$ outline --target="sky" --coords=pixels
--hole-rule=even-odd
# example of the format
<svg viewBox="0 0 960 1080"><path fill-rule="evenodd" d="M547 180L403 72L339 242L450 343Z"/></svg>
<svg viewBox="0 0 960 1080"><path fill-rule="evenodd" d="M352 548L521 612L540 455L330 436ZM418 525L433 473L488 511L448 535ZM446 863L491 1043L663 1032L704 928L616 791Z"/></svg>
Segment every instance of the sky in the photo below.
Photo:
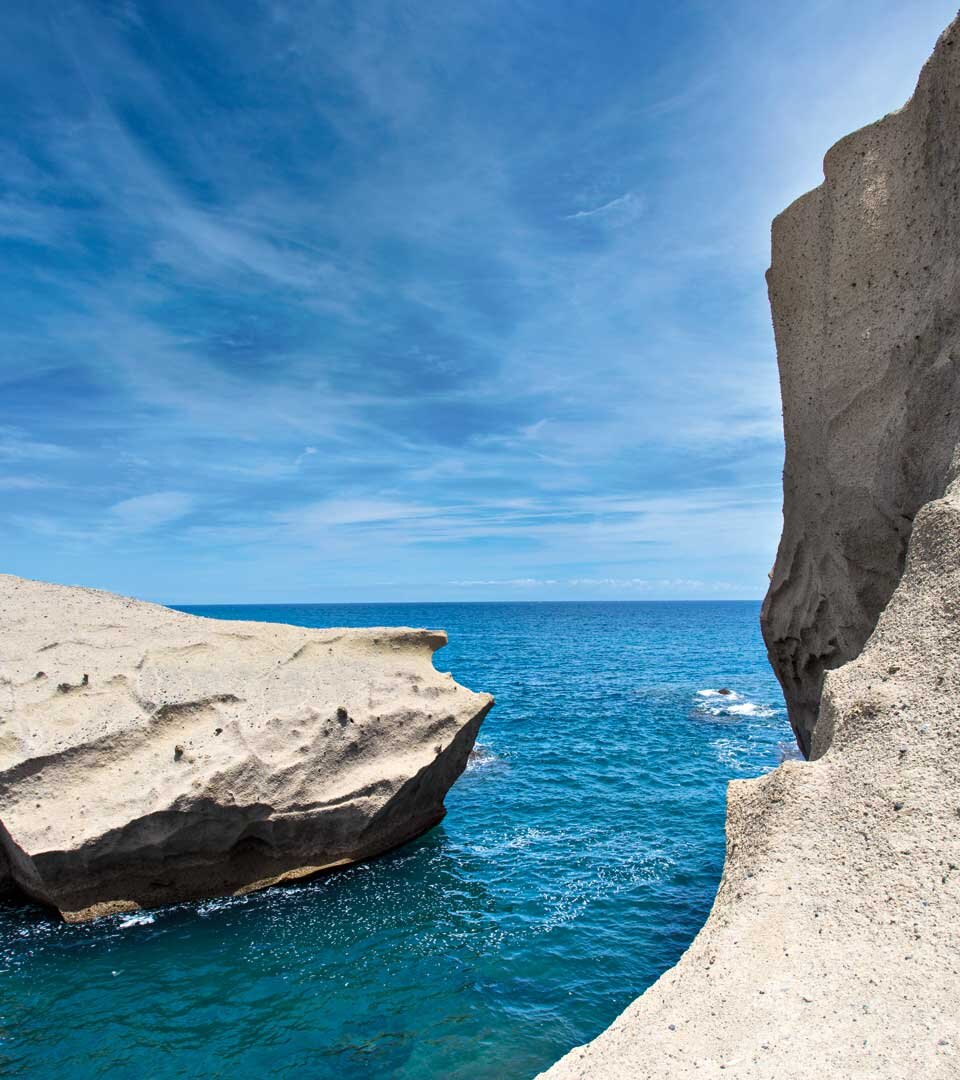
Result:
<svg viewBox="0 0 960 1080"><path fill-rule="evenodd" d="M758 599L764 592L780 529L782 434L775 352L764 283L771 217L820 180L823 153L842 135L902 105L955 6L936 0L676 0L103 0L5 4L0 63L0 569L29 577L98 587L168 603L607 599Z"/></svg>

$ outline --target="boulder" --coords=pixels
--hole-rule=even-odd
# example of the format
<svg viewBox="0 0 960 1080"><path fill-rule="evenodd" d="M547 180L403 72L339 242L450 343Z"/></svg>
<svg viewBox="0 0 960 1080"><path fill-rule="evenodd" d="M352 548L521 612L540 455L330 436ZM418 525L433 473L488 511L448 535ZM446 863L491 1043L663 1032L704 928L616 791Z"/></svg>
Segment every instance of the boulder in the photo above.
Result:
<svg viewBox="0 0 960 1080"><path fill-rule="evenodd" d="M443 632L404 628L315 630L280 624L213 620L94 590L59 586L0 574L0 871L28 896L59 910L68 922L186 899L235 894L295 880L385 852L429 830L443 818L445 794L464 768L483 718L494 699L470 691L433 667L432 654L448 640Z"/></svg>

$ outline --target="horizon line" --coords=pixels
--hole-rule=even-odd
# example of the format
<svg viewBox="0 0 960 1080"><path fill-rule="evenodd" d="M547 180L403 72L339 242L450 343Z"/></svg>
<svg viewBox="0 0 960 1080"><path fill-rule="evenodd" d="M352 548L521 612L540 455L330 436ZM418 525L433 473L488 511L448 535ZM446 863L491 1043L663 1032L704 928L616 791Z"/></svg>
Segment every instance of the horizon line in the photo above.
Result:
<svg viewBox="0 0 960 1080"><path fill-rule="evenodd" d="M177 603L160 601L153 601L169 608L200 607L250 607L379 606L457 605L512 604L579 604L590 603L619 604L645 603L650 604L683 603L763 603L761 598L625 598L529 599L445 600L351 601L347 600L279 602L261 601L229 601Z"/></svg>

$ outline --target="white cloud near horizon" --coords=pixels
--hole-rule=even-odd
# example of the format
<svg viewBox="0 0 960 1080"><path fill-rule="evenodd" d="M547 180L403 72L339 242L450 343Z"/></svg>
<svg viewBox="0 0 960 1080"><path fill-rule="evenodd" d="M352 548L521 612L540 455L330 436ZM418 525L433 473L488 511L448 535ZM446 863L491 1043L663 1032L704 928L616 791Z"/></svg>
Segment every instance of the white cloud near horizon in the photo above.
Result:
<svg viewBox="0 0 960 1080"><path fill-rule="evenodd" d="M152 530L183 518L194 508L195 502L193 497L183 492L169 491L142 495L123 500L109 507L108 513L110 521L121 529L136 533Z"/></svg>

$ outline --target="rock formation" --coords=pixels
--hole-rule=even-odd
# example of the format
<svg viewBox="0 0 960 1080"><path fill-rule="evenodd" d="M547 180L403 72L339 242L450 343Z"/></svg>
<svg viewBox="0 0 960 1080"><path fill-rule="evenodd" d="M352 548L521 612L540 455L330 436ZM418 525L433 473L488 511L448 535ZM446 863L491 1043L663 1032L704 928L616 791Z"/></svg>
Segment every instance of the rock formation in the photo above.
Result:
<svg viewBox="0 0 960 1080"><path fill-rule="evenodd" d="M442 820L445 794L463 769L492 697L467 691L432 666L432 653L447 642L444 633L410 629L312 630L287 625L205 619L98 591L55 586L0 574L0 865L24 893L59 910L70 921L177 900L239 893L298 878L384 852L419 835Z"/></svg>
<svg viewBox="0 0 960 1080"><path fill-rule="evenodd" d="M907 107L843 140L826 155L824 186L798 200L774 224L774 257L769 279L779 355L787 440L784 533L762 619L772 661L784 687L798 740L813 761L788 762L762 779L729 785L726 866L710 918L683 958L592 1043L573 1051L544 1075L552 1079L730 1076L784 1080L960 1076L960 482L957 472L960 287L960 25L955 22L942 36Z"/></svg>
<svg viewBox="0 0 960 1080"><path fill-rule="evenodd" d="M772 263L768 281L779 359L786 445L783 533L761 621L772 665L781 682L801 750L810 754L824 672L858 656L899 580L913 521L920 506L942 495L952 474L960 429L960 145L956 124L960 117L959 36L953 26L943 36L907 107L842 140L825 155L825 184L797 201L774 222Z"/></svg>

